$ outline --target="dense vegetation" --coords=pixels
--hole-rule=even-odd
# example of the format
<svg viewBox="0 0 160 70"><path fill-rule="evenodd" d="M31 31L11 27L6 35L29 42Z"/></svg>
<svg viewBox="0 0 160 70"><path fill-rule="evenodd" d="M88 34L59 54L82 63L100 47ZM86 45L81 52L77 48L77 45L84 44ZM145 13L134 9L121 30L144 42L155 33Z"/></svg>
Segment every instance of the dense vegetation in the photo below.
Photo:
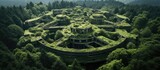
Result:
<svg viewBox="0 0 160 70"><path fill-rule="evenodd" d="M160 1L158 0L135 0L131 2L130 3L130 4L141 5L147 5L156 6L160 6L159 2L160 4Z"/></svg>
<svg viewBox="0 0 160 70"><path fill-rule="evenodd" d="M158 70L160 66L159 65L159 57L160 55L157 53L159 53L160 43L159 31L160 23L159 19L160 19L158 10L160 10L160 8L158 7L148 6L142 7L144 6L133 6L127 5L129 6L124 6L117 9L115 7L116 13L123 14L127 16L131 19L130 24L131 22L132 28L133 30L130 32L138 35L140 36L136 39L138 40L130 40L126 47L117 49L109 54L107 58L107 63L104 65L98 68L98 70Z"/></svg>
<svg viewBox="0 0 160 70"><path fill-rule="evenodd" d="M23 35L24 31L24 27L23 22L28 19L43 15L44 14L48 11L53 9L60 8L73 7L77 5L76 3L63 1L59 2L56 1L56 2L45 4L41 3L43 2L37 3L35 4L31 2L26 5L25 7L21 6L5 7L1 6L0 9L0 41L0 70L53 70L81 70L85 69L80 65L76 59L71 63L64 63L62 59L58 56L53 53L47 52L42 49L36 47L39 47L35 44L31 44L29 43L23 46L18 46L17 44L19 40L19 38ZM127 45L123 48L119 48L111 52L106 59L106 63L98 68L98 70L159 70L160 68L160 36L160 7L156 6L147 6L125 5L121 3L113 1L111 5L104 5L108 2L98 2L100 3L90 1L90 2L81 2L77 3L85 7L99 8L110 11L111 13L124 15L130 18L130 21L127 21L132 25L132 29L131 33L139 35L138 36L136 40L130 39ZM97 7L94 6L97 5Z"/></svg>

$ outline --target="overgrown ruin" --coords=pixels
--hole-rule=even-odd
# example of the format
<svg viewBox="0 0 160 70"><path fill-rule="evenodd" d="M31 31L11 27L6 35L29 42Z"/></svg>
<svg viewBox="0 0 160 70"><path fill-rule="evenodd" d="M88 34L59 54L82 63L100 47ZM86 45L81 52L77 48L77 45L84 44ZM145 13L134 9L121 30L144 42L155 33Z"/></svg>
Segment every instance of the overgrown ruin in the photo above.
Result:
<svg viewBox="0 0 160 70"><path fill-rule="evenodd" d="M123 47L128 39L129 38L134 38L137 36L136 35L128 33L131 26L127 21L129 20L128 18L122 15L114 14L110 13L107 11L91 9L92 8L85 8L78 6L74 8L56 9L50 11L43 16L38 17L33 19L26 20L25 25L27 26L25 32L24 36L21 38L29 37L31 38L30 42L38 44L39 46L40 47L48 51L52 52L61 57L64 61L69 62L70 62L75 59L79 60L81 63L85 63L101 61L105 60L108 54L113 50L119 47Z"/></svg>

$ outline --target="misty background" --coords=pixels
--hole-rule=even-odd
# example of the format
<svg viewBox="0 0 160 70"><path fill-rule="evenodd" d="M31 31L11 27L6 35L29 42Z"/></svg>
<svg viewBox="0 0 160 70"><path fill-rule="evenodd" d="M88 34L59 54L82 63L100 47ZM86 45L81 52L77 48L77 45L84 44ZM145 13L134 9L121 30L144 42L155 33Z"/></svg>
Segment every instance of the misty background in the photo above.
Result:
<svg viewBox="0 0 160 70"><path fill-rule="evenodd" d="M16 6L20 6L18 5L24 6L28 3L31 2L36 3L43 2L44 4L48 4L49 2L58 1L62 1L60 0L0 0L0 6L11 6L15 5ZM125 4L138 5L147 5L156 6L160 6L160 0L115 0L121 2ZM105 1L103 0L62 0L65 1L75 1L73 2L82 1Z"/></svg>
<svg viewBox="0 0 160 70"><path fill-rule="evenodd" d="M43 2L43 3L46 3L46 4L50 2L53 2L53 1L61 1L61 0L0 0L0 6L12 6L15 5L15 6L18 6L21 5L23 6L26 5L27 3L29 3L29 2L38 3L38 2ZM116 0L116 1L119 1L122 2L126 4L130 3L136 0ZM64 1L75 1L76 2L76 1L85 1L85 0L64 0ZM86 1L92 1L92 0L86 0ZM95 0L95 1L98 1L98 0ZM100 0L99 0L100 1Z"/></svg>

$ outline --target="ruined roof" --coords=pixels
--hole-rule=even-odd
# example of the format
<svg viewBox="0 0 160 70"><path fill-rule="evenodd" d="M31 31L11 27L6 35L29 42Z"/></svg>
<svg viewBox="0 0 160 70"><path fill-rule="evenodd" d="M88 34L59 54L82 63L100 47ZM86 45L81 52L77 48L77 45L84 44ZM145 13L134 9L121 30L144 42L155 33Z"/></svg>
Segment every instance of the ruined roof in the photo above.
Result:
<svg viewBox="0 0 160 70"><path fill-rule="evenodd" d="M67 18L67 16L62 14L58 15L55 17L58 19L62 19Z"/></svg>
<svg viewBox="0 0 160 70"><path fill-rule="evenodd" d="M83 22L81 23L73 23L71 26L74 28L78 28L83 29L90 28L92 25L91 24L86 22L87 23Z"/></svg>
<svg viewBox="0 0 160 70"><path fill-rule="evenodd" d="M92 17L95 18L104 18L106 17L102 14L92 14Z"/></svg>

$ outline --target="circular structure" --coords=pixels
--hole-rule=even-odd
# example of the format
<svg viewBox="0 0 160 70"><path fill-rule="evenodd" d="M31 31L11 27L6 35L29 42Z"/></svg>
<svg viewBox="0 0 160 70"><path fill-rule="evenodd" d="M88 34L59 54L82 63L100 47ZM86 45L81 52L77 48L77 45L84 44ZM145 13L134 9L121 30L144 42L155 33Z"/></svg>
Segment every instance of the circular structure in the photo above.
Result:
<svg viewBox="0 0 160 70"><path fill-rule="evenodd" d="M73 35L69 38L72 43L78 43L76 44L87 43L93 41L93 37L94 37L92 33L93 33L93 30L91 25L89 24L72 24L70 30L71 28L71 32L75 35Z"/></svg>
<svg viewBox="0 0 160 70"><path fill-rule="evenodd" d="M62 58L66 58L64 60L68 62L72 62L73 59L76 59L83 63L94 62L104 60L107 56L107 54L116 48L121 47L120 45L125 43L126 39L127 38L125 38L117 33L118 32L112 32L106 31L88 22L83 22L81 23L73 23L65 27L61 30L57 32L56 32L55 36L60 35L62 35L59 38L54 41L50 43L43 39L40 41L39 42L43 47L43 48L56 54L62 57ZM83 59L84 58L86 59Z"/></svg>
<svg viewBox="0 0 160 70"><path fill-rule="evenodd" d="M30 19L30 22L26 23L26 24L30 25L30 28L27 31L26 29L24 34L25 34L24 38L26 37L28 41L28 37L32 40L29 40L33 43L39 44L38 45L38 46L47 51L52 52L59 56L66 62L71 62L75 59L76 59L81 63L85 63L96 62L106 60L106 58L110 52L111 52L117 48L122 47L124 46L127 40L127 38L130 38L135 37L135 36L129 33L124 29L128 28L126 29L130 28L130 25L127 23L119 22L115 23L108 20L105 19L107 18L103 15L105 14L95 14L99 12L98 11L93 13L94 12L85 12L81 11L80 13L82 14L75 14L77 11L77 9L85 10L89 11L93 11L93 9L85 9L81 7L77 7L74 9L70 10L70 13L68 13L62 14L63 9L57 9L50 13L47 14L49 14L51 18L46 18L54 21L46 21L45 23L41 24L39 23L38 25L34 24L37 26L31 27L33 25L32 23L37 22L42 19L41 18L45 19L45 17L41 17L33 20L34 19ZM114 17L116 15L111 15L111 17ZM54 15L55 13L56 15L56 16Z"/></svg>

